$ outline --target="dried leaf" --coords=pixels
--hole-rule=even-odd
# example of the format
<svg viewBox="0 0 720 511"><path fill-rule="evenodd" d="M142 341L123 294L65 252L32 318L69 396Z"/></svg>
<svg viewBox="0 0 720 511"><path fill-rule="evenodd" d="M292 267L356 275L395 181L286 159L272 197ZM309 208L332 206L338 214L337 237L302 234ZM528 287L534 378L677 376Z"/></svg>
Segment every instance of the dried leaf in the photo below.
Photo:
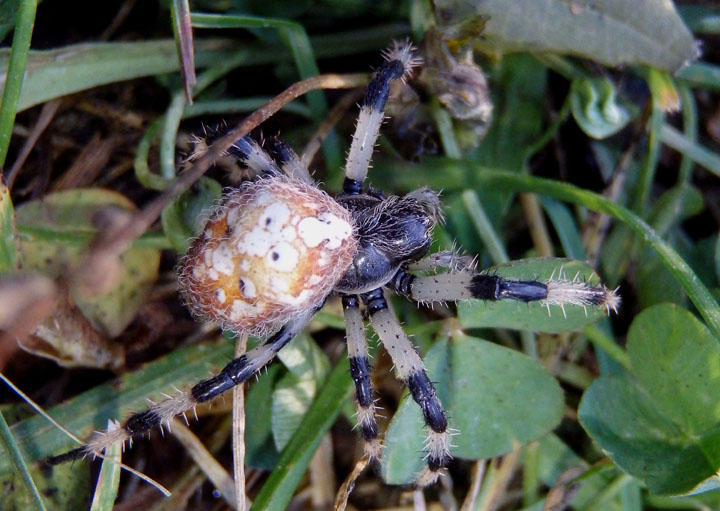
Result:
<svg viewBox="0 0 720 511"><path fill-rule="evenodd" d="M468 34L468 24L477 25L478 16L487 18L482 33L483 40L494 50L502 52L525 51L569 54L591 59L607 65L643 64L673 72L698 57L698 48L692 35L679 16L671 0L512 0L435 0L436 12L442 30L449 38L460 39Z"/></svg>

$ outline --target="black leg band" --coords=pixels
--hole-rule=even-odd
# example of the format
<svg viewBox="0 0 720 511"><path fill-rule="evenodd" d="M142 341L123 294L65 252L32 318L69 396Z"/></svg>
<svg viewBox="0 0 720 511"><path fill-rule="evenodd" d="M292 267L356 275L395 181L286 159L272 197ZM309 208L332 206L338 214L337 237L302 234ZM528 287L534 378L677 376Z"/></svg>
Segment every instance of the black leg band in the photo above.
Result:
<svg viewBox="0 0 720 511"><path fill-rule="evenodd" d="M361 295L361 298L371 316L376 313L389 307L383 295L382 288L378 288L368 292Z"/></svg>
<svg viewBox="0 0 720 511"><path fill-rule="evenodd" d="M535 281L525 281L507 280L498 276L479 274L473 277L470 284L467 287L475 298L486 300L490 300L513 299L526 302L542 300L546 299L548 295L547 285L543 283Z"/></svg>
<svg viewBox="0 0 720 511"><path fill-rule="evenodd" d="M394 291L410 298L412 289L411 289L413 281L417 278L414 274L407 273L402 267L386 285Z"/></svg>

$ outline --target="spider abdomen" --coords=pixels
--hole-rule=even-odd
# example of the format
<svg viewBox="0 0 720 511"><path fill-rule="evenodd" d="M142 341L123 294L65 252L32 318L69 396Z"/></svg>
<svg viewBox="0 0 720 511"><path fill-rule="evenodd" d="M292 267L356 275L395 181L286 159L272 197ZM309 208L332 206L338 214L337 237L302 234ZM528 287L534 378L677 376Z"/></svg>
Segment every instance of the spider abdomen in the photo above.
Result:
<svg viewBox="0 0 720 511"><path fill-rule="evenodd" d="M180 286L193 312L202 318L219 322L222 327L240 333L263 335L276 330L291 318L319 305L330 292L352 261L357 244L353 234L353 221L349 212L323 191L299 181L285 177L275 176L245 183L226 194L222 203L213 210L202 234L194 240L186 256L180 261L179 278Z"/></svg>

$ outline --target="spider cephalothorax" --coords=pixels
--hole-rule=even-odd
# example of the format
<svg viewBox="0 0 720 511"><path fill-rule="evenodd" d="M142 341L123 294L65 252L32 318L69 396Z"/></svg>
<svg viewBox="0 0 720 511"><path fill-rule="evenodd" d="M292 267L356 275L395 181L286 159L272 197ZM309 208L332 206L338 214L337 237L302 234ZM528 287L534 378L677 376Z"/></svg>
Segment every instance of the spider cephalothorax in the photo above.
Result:
<svg viewBox="0 0 720 511"><path fill-rule="evenodd" d="M351 372L355 385L359 426L370 458L377 458L381 452L361 305L394 365L397 374L420 407L428 429L426 481L431 481L450 460L448 421L420 357L387 304L385 291L394 291L422 304L467 299L537 301L550 305L604 306L609 311L616 308L620 298L604 287L558 277L544 282L507 279L475 271L472 258L459 257L451 251L427 255L434 226L441 220L439 194L423 187L403 196L389 196L363 187L392 82L406 78L417 63L410 44L397 44L385 53L386 62L376 71L365 93L346 165L343 192L335 199L317 187L299 158L288 146L277 140L269 141L274 158L248 136L237 140L228 152L251 171L252 179L226 194L209 216L209 220L178 266L181 290L194 314L239 334L271 335L264 344L231 361L220 373L127 419L122 427L94 434L85 446L50 460L56 462L102 451L111 444L143 434L257 374L303 328L331 294L341 295L346 324L346 335Z"/></svg>

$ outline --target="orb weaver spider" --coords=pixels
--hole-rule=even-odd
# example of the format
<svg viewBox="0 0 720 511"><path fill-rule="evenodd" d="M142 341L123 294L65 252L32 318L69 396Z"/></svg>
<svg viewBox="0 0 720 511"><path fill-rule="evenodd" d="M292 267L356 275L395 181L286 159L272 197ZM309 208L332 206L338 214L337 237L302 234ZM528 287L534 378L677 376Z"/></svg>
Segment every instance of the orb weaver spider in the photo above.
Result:
<svg viewBox="0 0 720 511"><path fill-rule="evenodd" d="M340 295L344 311L351 376L354 382L358 423L368 458L377 459L382 452L361 306L393 362L398 379L402 380L421 409L427 430L425 483L434 481L451 459L447 417L421 358L388 305L385 291L393 291L423 304L471 299L541 302L548 306L599 306L615 311L620 301L616 291L576 279L552 277L546 281L509 279L475 270L474 259L448 251L428 255L433 228L443 219L439 194L425 186L402 196L388 196L364 185L393 81L405 80L419 63L410 43L396 43L384 53L385 61L367 85L346 163L343 192L334 198L318 188L294 151L276 138L269 141L270 154L249 136L237 139L228 152L250 171L252 178L225 194L179 264L179 284L190 309L199 319L216 321L223 328L236 333L268 337L264 344L231 361L217 374L126 419L121 426L94 434L84 446L50 459L51 464L100 453L110 445L140 436L257 375L306 325L330 295Z"/></svg>

